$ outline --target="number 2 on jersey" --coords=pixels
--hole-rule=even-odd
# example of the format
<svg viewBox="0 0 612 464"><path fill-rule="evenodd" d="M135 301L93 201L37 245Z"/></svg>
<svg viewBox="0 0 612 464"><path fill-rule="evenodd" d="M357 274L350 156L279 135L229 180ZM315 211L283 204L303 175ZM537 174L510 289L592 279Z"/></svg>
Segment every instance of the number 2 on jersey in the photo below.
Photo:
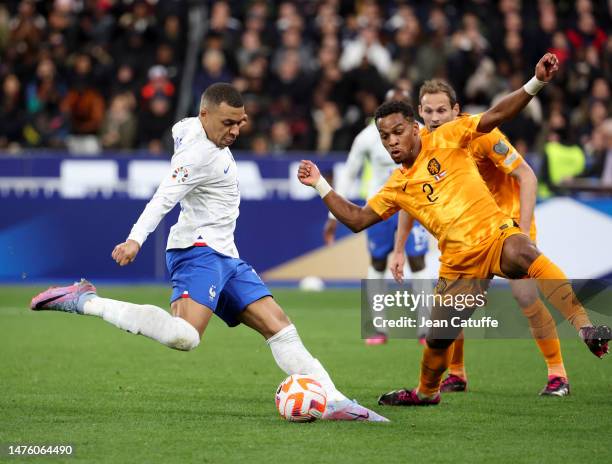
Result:
<svg viewBox="0 0 612 464"><path fill-rule="evenodd" d="M433 186L431 184L427 183L423 185L422 190L426 195L428 200L431 202L435 202L438 198L437 196L433 197L434 190Z"/></svg>

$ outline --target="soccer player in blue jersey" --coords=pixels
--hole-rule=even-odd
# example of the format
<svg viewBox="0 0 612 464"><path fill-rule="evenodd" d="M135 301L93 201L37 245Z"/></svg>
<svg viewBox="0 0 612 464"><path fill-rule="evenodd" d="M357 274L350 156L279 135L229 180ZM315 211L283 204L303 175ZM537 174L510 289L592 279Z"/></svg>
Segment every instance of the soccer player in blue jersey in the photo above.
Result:
<svg viewBox="0 0 612 464"><path fill-rule="evenodd" d="M243 323L260 333L266 340L279 367L287 374L307 374L319 381L327 392L328 400L323 419L342 420L386 421L384 417L350 400L337 389L322 364L306 350L295 328L252 267L239 257L234 241L234 231L239 211L240 194L238 187L237 167L229 147L236 139L247 119L241 94L231 84L217 83L207 88L202 97L199 117L181 119L172 129L174 149L170 170L132 229L126 241L117 245L111 256L121 267L133 262L147 236L154 231L164 216L178 203L182 206L178 221L172 228L168 238L166 259L172 282L171 313L152 305L141 305L99 297L93 284L84 280L67 287L51 288L32 298L31 308L35 310L54 310L101 317L106 321L133 334L141 334L174 349L189 351L197 347L213 314L217 315L230 327Z"/></svg>

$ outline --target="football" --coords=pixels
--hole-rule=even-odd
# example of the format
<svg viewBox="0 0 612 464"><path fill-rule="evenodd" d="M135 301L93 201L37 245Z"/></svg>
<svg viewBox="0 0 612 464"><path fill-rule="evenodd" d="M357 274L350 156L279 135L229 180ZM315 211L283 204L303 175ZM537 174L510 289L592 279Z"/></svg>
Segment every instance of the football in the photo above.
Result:
<svg viewBox="0 0 612 464"><path fill-rule="evenodd" d="M307 375L293 374L281 382L276 391L275 401L277 409L282 417L288 421L297 422L310 422L322 418L327 402L327 396L325 391L321 384Z"/></svg>

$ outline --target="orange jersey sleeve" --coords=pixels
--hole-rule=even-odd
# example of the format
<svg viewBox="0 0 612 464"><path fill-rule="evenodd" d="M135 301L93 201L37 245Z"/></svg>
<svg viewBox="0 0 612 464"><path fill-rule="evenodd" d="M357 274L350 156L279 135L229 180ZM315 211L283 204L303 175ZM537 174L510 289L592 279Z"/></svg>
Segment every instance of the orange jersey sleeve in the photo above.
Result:
<svg viewBox="0 0 612 464"><path fill-rule="evenodd" d="M400 208L396 202L397 192L397 187L401 188L401 173L399 169L396 169L391 175L385 184L378 193L371 198L367 203L383 220L385 220L394 215Z"/></svg>
<svg viewBox="0 0 612 464"><path fill-rule="evenodd" d="M502 227L508 227L513 221L500 210L483 180L469 151L469 143L481 134L475 130L481 117L477 115L454 120L439 127L432 133L421 133L421 149L411 168L401 167L392 174L385 185L368 203L375 212L385 219L402 208L417 220L437 238L442 255L440 260L451 267L461 254L486 241Z"/></svg>
<svg viewBox="0 0 612 464"><path fill-rule="evenodd" d="M470 150L480 173L501 210L513 219L518 220L520 215L520 187L517 180L509 175L523 162L523 158L500 130L497 128L489 133L474 139L470 145Z"/></svg>
<svg viewBox="0 0 612 464"><path fill-rule="evenodd" d="M429 134L433 136L432 143L435 144L441 143L446 147L466 148L474 140L484 134L477 131L477 127L480 121L482 114L470 115L464 117L458 118L452 121L445 123Z"/></svg>

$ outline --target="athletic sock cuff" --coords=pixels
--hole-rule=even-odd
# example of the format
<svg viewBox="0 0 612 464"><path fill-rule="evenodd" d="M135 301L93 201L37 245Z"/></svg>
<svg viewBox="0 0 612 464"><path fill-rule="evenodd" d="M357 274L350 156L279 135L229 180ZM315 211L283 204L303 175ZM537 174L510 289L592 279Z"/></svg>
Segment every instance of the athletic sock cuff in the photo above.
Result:
<svg viewBox="0 0 612 464"><path fill-rule="evenodd" d="M297 335L297 331L294 325L290 324L282 329L278 332L266 340L266 343L269 345L275 342L282 341Z"/></svg>

